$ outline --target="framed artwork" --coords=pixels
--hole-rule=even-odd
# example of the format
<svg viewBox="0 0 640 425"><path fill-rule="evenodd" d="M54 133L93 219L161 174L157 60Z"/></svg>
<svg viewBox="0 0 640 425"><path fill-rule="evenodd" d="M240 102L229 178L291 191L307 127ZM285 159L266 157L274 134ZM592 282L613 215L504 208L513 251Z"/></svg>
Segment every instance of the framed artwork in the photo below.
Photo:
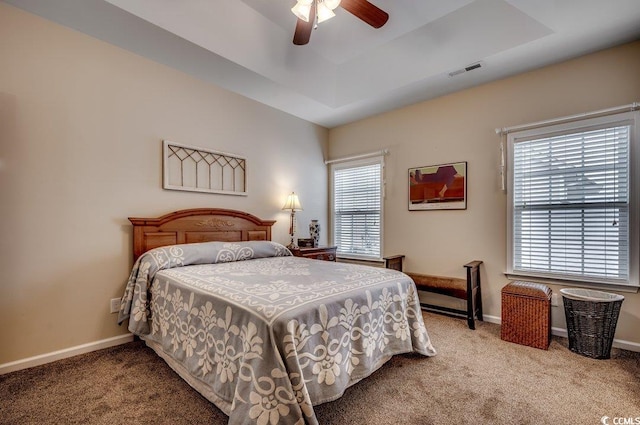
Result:
<svg viewBox="0 0 640 425"><path fill-rule="evenodd" d="M411 168L408 171L409 201L408 207L409 211L430 210L459 209L466 209L467 166L467 162L452 163Z"/></svg>
<svg viewBox="0 0 640 425"><path fill-rule="evenodd" d="M165 140L163 144L163 185L164 189L247 196L246 179L246 159L237 155L185 145Z"/></svg>

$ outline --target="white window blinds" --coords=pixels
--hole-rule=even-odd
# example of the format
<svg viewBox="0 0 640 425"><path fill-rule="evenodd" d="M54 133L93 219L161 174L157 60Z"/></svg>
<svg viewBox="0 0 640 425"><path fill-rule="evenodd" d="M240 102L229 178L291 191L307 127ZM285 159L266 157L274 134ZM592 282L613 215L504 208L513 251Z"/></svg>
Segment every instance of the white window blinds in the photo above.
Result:
<svg viewBox="0 0 640 425"><path fill-rule="evenodd" d="M617 123L600 128L576 129L545 137L520 140L515 137L512 142L512 230L512 265L514 273L545 277L606 283L625 283L629 281L630 249L630 124Z"/></svg>
<svg viewBox="0 0 640 425"><path fill-rule="evenodd" d="M338 254L344 257L381 259L381 233L382 189L382 158L377 158L363 163L362 161L332 165L333 209L333 240L337 247Z"/></svg>

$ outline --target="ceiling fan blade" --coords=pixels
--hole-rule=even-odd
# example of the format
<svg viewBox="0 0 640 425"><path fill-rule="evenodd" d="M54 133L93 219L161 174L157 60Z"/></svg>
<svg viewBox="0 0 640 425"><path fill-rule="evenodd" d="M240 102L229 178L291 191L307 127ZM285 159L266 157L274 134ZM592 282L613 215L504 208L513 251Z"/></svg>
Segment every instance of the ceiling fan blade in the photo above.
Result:
<svg viewBox="0 0 640 425"><path fill-rule="evenodd" d="M384 11L366 0L341 0L340 6L352 14L375 28L380 28L388 21L389 15Z"/></svg>
<svg viewBox="0 0 640 425"><path fill-rule="evenodd" d="M293 40L293 44L298 45L305 45L309 42L312 30L314 26L315 22L315 7L311 7L308 23L298 17L297 21Z"/></svg>

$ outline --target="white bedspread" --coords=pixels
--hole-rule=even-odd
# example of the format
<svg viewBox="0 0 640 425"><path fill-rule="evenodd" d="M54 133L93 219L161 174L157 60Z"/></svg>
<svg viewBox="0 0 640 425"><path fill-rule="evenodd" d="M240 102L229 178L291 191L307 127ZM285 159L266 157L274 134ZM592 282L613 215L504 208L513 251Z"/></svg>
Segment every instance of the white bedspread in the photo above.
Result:
<svg viewBox="0 0 640 425"><path fill-rule="evenodd" d="M229 424L317 424L312 406L339 398L346 388L369 375L395 354L415 352L428 356L435 354L423 322L415 286L410 278L394 270L292 257L277 250L282 256L205 264L171 267L144 265L145 261L153 262L154 256L139 260L138 269L156 267L151 284L146 288L141 287L139 278L133 279L138 292L149 292L151 297L142 296L146 309L140 309L140 299L132 288L129 304L131 315L129 328L144 338L186 380L229 415ZM183 253L181 264L190 256Z"/></svg>

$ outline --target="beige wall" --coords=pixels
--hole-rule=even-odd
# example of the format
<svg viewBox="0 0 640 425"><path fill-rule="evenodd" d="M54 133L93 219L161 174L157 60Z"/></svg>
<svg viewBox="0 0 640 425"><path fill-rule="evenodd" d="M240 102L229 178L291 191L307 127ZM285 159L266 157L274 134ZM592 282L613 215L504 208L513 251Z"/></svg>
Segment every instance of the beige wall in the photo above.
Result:
<svg viewBox="0 0 640 425"><path fill-rule="evenodd" d="M108 311L110 298L121 296L131 266L132 238L128 216L155 216L183 208L220 207L244 210L264 219L276 219L274 241L288 243L288 216L281 208L289 191L296 190L305 210L297 215L300 235L313 217L327 224L327 198L325 156L328 134L327 130L211 85L92 38L0 3L0 290L0 364L115 336L127 332ZM161 189L161 144L163 139L239 154L248 158L248 197L169 191Z"/></svg>
<svg viewBox="0 0 640 425"><path fill-rule="evenodd" d="M330 130L329 149L331 158L389 148L390 154L387 159L387 193L385 208L384 251L386 255L402 253L406 255L406 269L417 272L449 276L464 276L463 263L478 258L484 261L483 280L483 298L485 314L500 317L500 289L508 282L504 276L506 257L506 195L500 191L497 178L499 142L494 129L576 114L640 101L640 42L636 42L422 103ZM457 161L468 161L468 208L464 211L431 211L409 212L406 177L408 168ZM616 338L640 344L640 294L623 294L626 296L618 324ZM553 326L565 328L564 314L561 307L552 309ZM560 286L552 286L555 293Z"/></svg>
<svg viewBox="0 0 640 425"><path fill-rule="evenodd" d="M323 163L327 146L327 130L221 89L92 38L0 3L0 324L0 364L125 334L108 311L108 299L120 296L131 266L131 230L127 216L154 216L182 208L221 207L247 211L265 219L275 219L274 240L287 243L288 215L280 209L289 191L299 192L305 210L297 215L300 235L312 217L327 223L326 168ZM487 314L500 315L499 290L505 282L505 195L499 191L496 174L498 141L492 129L640 101L640 43L634 43L403 109L330 131L330 158L388 147L391 151L387 164L385 254L406 253L408 270L462 277L462 264L471 259L484 259L484 301ZM161 143L163 139L240 154L248 158L248 197L166 191L161 188ZM465 211L408 212L405 179L408 167L462 160L469 162L469 208ZM626 294L616 338L640 343L640 295ZM554 326L565 327L561 309L554 309Z"/></svg>

